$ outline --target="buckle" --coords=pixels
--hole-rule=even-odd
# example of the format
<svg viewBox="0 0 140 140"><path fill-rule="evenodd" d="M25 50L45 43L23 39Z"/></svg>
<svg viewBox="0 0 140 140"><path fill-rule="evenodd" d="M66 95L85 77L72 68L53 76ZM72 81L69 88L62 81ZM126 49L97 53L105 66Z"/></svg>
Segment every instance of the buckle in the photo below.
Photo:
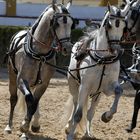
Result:
<svg viewBox="0 0 140 140"><path fill-rule="evenodd" d="M44 56L40 56L40 60L44 63L46 62L46 57Z"/></svg>

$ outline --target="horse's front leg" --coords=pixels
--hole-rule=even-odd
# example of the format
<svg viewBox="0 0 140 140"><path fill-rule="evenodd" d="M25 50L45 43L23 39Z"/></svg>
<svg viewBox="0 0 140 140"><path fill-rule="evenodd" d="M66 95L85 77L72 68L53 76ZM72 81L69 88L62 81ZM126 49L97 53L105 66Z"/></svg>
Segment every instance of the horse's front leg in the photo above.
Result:
<svg viewBox="0 0 140 140"><path fill-rule="evenodd" d="M96 106L97 106L101 96L100 93L96 95L97 96L92 97L90 106L87 113L87 121L86 128L85 139L86 137L89 138L87 137L92 138L92 134L91 136L90 131L92 119L94 115Z"/></svg>
<svg viewBox="0 0 140 140"><path fill-rule="evenodd" d="M88 97L88 93L90 93L86 90L90 88L86 87L85 86L87 85L83 86L85 85L80 85L79 90L79 95L77 105L77 107L73 117L73 118L72 122L73 120L71 127L69 129L69 133L67 135L67 140L72 140L74 139L74 135L77 125L78 124L79 124L83 116L83 109L85 106L87 102Z"/></svg>
<svg viewBox="0 0 140 140"><path fill-rule="evenodd" d="M65 133L68 135L70 131L70 129L72 125L75 111L76 111L77 104L78 98L78 92L79 94L78 88L79 86L76 82L74 78L69 75L68 80L69 88L71 96L69 97L68 102L67 101L68 106L67 110L70 111L66 114L70 115L68 117L68 122L65 127Z"/></svg>
<svg viewBox="0 0 140 140"><path fill-rule="evenodd" d="M40 124L39 120L40 116L39 109L39 103L36 111L34 114L32 122L31 130L36 133L39 132L40 128Z"/></svg>
<svg viewBox="0 0 140 140"><path fill-rule="evenodd" d="M110 109L110 111L108 111L103 114L101 120L102 118L102 121L106 123L110 121L113 117L113 116L117 111L118 103L123 91L123 90L118 82L115 82L113 85L115 94L115 98L113 104Z"/></svg>
<svg viewBox="0 0 140 140"><path fill-rule="evenodd" d="M38 101L34 99L34 98L31 92L29 87L29 83L25 80L21 79L23 78L18 78L18 87L25 96L25 99L27 107L27 113L23 122L22 123L21 128L20 126L21 132L25 133L28 132L31 119L32 119L32 117L36 110L37 109Z"/></svg>

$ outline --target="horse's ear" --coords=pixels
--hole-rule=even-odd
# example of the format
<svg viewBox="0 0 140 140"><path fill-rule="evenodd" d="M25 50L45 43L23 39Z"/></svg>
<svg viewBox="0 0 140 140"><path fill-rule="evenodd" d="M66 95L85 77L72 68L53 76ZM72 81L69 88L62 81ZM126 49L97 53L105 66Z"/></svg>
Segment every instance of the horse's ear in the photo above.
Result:
<svg viewBox="0 0 140 140"><path fill-rule="evenodd" d="M67 11L69 8L72 4L72 0L71 0L67 3L66 7Z"/></svg>
<svg viewBox="0 0 140 140"><path fill-rule="evenodd" d="M58 0L52 0L52 7L55 12L58 11L59 11L59 9L56 4L58 3L56 1Z"/></svg>
<svg viewBox="0 0 140 140"><path fill-rule="evenodd" d="M107 8L108 6L108 11L111 12L111 6L108 0Z"/></svg>
<svg viewBox="0 0 140 140"><path fill-rule="evenodd" d="M126 0L121 0L125 3L126 3Z"/></svg>

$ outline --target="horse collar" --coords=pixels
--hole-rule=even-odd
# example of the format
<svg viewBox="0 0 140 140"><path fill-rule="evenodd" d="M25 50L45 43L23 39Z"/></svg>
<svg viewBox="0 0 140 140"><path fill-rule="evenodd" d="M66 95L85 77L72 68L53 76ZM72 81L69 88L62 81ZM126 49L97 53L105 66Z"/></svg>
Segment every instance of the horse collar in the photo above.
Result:
<svg viewBox="0 0 140 140"><path fill-rule="evenodd" d="M26 54L30 57L34 59L45 63L52 58L53 58L54 54L55 56L55 51L56 50L52 49L45 54L40 54L35 52L32 47L32 38L28 32L25 38L25 42L24 49Z"/></svg>

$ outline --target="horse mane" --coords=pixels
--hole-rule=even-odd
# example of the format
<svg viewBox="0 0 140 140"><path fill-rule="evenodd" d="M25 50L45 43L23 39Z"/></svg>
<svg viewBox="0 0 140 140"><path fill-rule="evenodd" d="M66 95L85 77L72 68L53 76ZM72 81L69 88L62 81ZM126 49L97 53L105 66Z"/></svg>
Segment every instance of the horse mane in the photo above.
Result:
<svg viewBox="0 0 140 140"><path fill-rule="evenodd" d="M51 7L53 6L51 5L50 5L46 7L44 11L43 9L43 11L39 17L37 19L32 26L32 31L34 31L38 25L42 18L45 12Z"/></svg>
<svg viewBox="0 0 140 140"><path fill-rule="evenodd" d="M52 7L51 3L50 5L48 5L45 9L44 11L43 9L43 11L39 17L37 19L32 26L32 30L34 31L38 25L42 18L44 14L48 9ZM59 5L62 9L62 12L68 14L69 12L68 11L63 4L57 4L58 7Z"/></svg>
<svg viewBox="0 0 140 140"><path fill-rule="evenodd" d="M85 32L85 35L81 37L80 37L79 41L82 42L82 46L84 46L81 48L87 48L91 42L92 41L97 37L97 34L99 29L94 29L96 30L93 30L89 32Z"/></svg>

